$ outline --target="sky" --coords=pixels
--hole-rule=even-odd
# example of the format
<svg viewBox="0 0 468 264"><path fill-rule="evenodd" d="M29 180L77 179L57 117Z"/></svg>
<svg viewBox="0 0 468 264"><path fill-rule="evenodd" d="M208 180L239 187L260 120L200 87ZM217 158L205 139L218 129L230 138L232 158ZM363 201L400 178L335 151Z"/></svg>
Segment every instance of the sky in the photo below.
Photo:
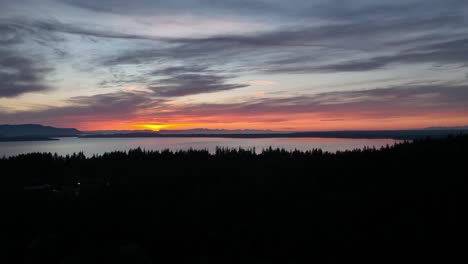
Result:
<svg viewBox="0 0 468 264"><path fill-rule="evenodd" d="M147 0L0 0L0 124L34 123L62 127L74 127L82 130L173 129L207 128L218 129L265 129L286 131L325 130L406 129L439 126L468 126L468 1L464 0L240 0L187 0L169 1Z"/></svg>

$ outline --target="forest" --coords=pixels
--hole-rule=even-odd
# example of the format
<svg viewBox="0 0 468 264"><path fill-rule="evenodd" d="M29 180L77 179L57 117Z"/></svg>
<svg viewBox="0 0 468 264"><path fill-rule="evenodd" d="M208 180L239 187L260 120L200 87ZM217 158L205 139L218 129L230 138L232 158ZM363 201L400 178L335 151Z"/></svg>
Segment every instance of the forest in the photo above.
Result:
<svg viewBox="0 0 468 264"><path fill-rule="evenodd" d="M7 251L5 263L312 263L340 263L353 261L379 263L440 261L447 262L462 256L464 244L458 241L466 238L467 183L468 135L453 135L443 138L423 138L377 149L370 148L332 153L316 149L305 152L269 148L257 155L253 149L219 149L213 154L200 150L176 151L150 151L139 148L126 152L113 152L87 158L81 153L65 156L48 153L35 153L0 159L3 198L4 202L2 231Z"/></svg>

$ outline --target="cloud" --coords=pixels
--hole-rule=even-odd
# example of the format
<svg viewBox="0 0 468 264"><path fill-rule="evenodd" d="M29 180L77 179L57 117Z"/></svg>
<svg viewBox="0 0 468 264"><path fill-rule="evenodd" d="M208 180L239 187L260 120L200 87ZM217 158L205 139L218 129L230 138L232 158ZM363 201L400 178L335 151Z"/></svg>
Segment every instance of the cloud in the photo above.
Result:
<svg viewBox="0 0 468 264"><path fill-rule="evenodd" d="M177 115L204 116L236 116L240 117L247 116L288 115L294 119L294 115L312 114L325 119L342 119L346 117L359 118L374 118L381 119L410 116L422 116L434 114L445 114L466 113L468 109L468 86L464 85L442 84L430 84L426 85L406 85L384 88L379 88L367 90L340 91L283 98L260 98L250 99L241 103L211 104L187 105L173 110L170 114Z"/></svg>
<svg viewBox="0 0 468 264"><path fill-rule="evenodd" d="M127 115L132 114L140 109L145 109L163 101L164 100L151 98L151 94L144 92L114 92L116 93L101 94L90 96L85 96L73 97L68 100L73 106L68 107L66 113L77 114L91 114L102 115L109 114L114 115L123 114Z"/></svg>
<svg viewBox="0 0 468 264"><path fill-rule="evenodd" d="M233 45L244 46L319 46L325 43L329 45L337 39L350 38L362 41L365 35L368 41L370 36L379 36L412 31L431 30L438 28L454 29L466 26L463 12L453 7L457 5L450 6L450 12L436 12L432 11L415 17L393 16L408 8L407 4L400 3L387 5L375 5L368 3L361 7L357 4L352 4L353 8L339 3L342 7L338 9L335 4L309 4L303 1L298 1L295 13L307 13L307 17L311 17L310 11L322 6L321 11L314 15L321 14L323 10L330 10L328 19L334 20L335 12L342 14L339 20L323 25L306 27L291 23L295 26L278 25L276 30L247 35L219 35L206 38L165 38L149 35L134 34L126 32L111 30L98 25L79 23L64 23L55 19L16 18L7 20L3 19L0 23L23 30L62 33L101 38L109 38L135 40L150 40L163 41L175 44L187 44L184 48L199 44L221 44L229 47ZM207 15L216 17L216 9L232 10L237 16L241 10L251 10L255 15L259 11L277 10L287 14L288 7L293 6L282 1L229 1L215 2L207 0L203 1L194 1L160 2L147 0L137 1L112 0L104 1L73 1L61 0L68 4L96 11L105 11L113 12L121 9L126 14L131 13L132 9L140 9L144 11L157 9L166 12L168 8L183 14L184 7L191 11L195 8L205 9L211 12ZM382 16L374 17L376 10L392 14L389 20ZM348 16L353 19L342 20L349 13L361 15ZM419 4L412 3L412 9L419 8ZM451 0L458 3L462 1ZM369 17L373 20L370 24ZM0 32L3 30L0 24ZM446 9L448 5L443 5Z"/></svg>
<svg viewBox="0 0 468 264"><path fill-rule="evenodd" d="M267 85L271 85L275 84L275 82L266 80L253 80L249 81L249 84L254 85L263 86Z"/></svg>
<svg viewBox="0 0 468 264"><path fill-rule="evenodd" d="M163 40L165 39L152 36L134 34L122 32L117 32L97 25L64 23L58 20L52 19L43 19L15 18L13 19L1 19L0 22L0 43L20 43L24 37L33 37L42 41L55 42L63 41L65 40L56 34L67 34L90 37L114 39L143 40L149 40L154 41Z"/></svg>
<svg viewBox="0 0 468 264"><path fill-rule="evenodd" d="M6 45L17 44L22 43L22 37L18 29L13 25L5 23L0 23L0 44L2 45Z"/></svg>
<svg viewBox="0 0 468 264"><path fill-rule="evenodd" d="M270 67L267 71L274 73L309 73L314 72L318 73L337 72L356 72L376 70L392 64L407 64L430 63L439 65L452 64L459 64L466 67L468 60L468 39L459 39L415 47L411 49L402 51L394 55L382 56L376 56L372 58L363 60L353 60L340 63L332 64L316 65L312 66L305 64L300 60L296 64L292 63L289 65L279 65Z"/></svg>
<svg viewBox="0 0 468 264"><path fill-rule="evenodd" d="M119 0L93 1L91 0L60 0L63 2L81 8L97 12L102 12L120 14L128 14L145 15L164 14L180 12L188 12L208 14L211 13L224 13L241 12L249 14L268 13L288 12L297 13L294 9L290 10L292 5L288 5L276 0L265 1L253 0L225 0L221 1L201 0L158 1L146 0L133 1Z"/></svg>
<svg viewBox="0 0 468 264"><path fill-rule="evenodd" d="M463 10L468 4L463 0L391 0L369 1L354 1L330 0L326 1L316 0L305 1L301 0L290 0L286 2L282 0L225 0L221 1L201 0L158 1L148 0L137 0L133 1L121 0L103 0L99 1L89 0L61 0L61 2L90 11L118 14L129 14L139 16L147 16L164 14L193 13L207 15L235 15L254 16L262 18L267 17L289 21L294 18L304 20L318 17L322 19L343 21L344 20L365 20L370 18L383 19L398 17L409 17L423 13L429 16L440 13L445 13Z"/></svg>
<svg viewBox="0 0 468 264"><path fill-rule="evenodd" d="M20 56L13 50L0 49L0 97L13 97L30 92L41 92L51 89L48 85L44 84L45 75L51 71L51 69L43 66L32 57Z"/></svg>
<svg viewBox="0 0 468 264"><path fill-rule="evenodd" d="M201 61L212 67L219 65L252 72L282 73L359 72L380 69L395 63L458 63L466 61L466 40L457 38L461 34L455 34L451 30L463 30L466 26L465 19L459 15L440 15L428 18L404 18L388 21L375 21L371 22L351 21L319 26L282 28L271 31L240 35L220 35L202 38L173 38L164 40L168 45L137 50L130 50L104 58L101 63L105 66L112 66L130 64L149 64L167 61L179 61L190 64ZM443 33L433 33L436 29ZM398 35L398 42L393 36ZM339 58L342 62L335 62Z"/></svg>
<svg viewBox="0 0 468 264"><path fill-rule="evenodd" d="M160 42L168 42L167 38L141 34L136 34L118 31L100 25L83 23L65 23L55 19L40 19L19 17L11 18L0 18L0 44L5 45L13 45L29 43L37 43L43 46L49 47L58 51L55 46L59 43L67 43L66 35L84 37L93 41L106 39L136 41L149 41L154 44Z"/></svg>
<svg viewBox="0 0 468 264"><path fill-rule="evenodd" d="M188 65L184 66L174 66L164 67L130 76L114 74L112 80L101 82L100 86L110 86L114 85L119 86L123 85L136 84L144 87L145 90L151 91L151 96L164 97L174 97L217 92L247 87L249 84L228 83L229 80L236 76L219 74L205 66L193 65Z"/></svg>
<svg viewBox="0 0 468 264"><path fill-rule="evenodd" d="M151 72L150 74L156 76L165 76L179 74L193 73L208 72L212 72L205 66L190 65L186 66L174 66L158 69Z"/></svg>
<svg viewBox="0 0 468 264"><path fill-rule="evenodd" d="M468 111L468 86L464 84L440 84L406 85L366 90L340 91L283 98L249 98L242 102L218 104L172 104L168 99L154 98L150 92L120 92L82 97L70 98L68 106L50 108L45 110L10 113L0 113L0 122L37 122L42 123L61 122L65 124L78 123L115 121L122 122L135 122L135 119L142 120L157 120L161 123L194 122L206 122L207 126L212 122L244 122L249 121L262 122L262 120L279 120L283 117L285 122L292 122L304 115L315 116L318 121L360 120L364 119L385 120L391 118L427 118L432 115L445 116L460 116Z"/></svg>
<svg viewBox="0 0 468 264"><path fill-rule="evenodd" d="M123 120L132 119L138 117L140 112L151 109L155 111L158 107L167 101L159 98L152 98L150 93L144 92L118 92L88 96L83 96L73 97L67 100L65 106L51 107L44 110L32 111L27 111L12 113L0 113L0 118L1 122L8 123L28 122L47 123L61 122L70 124L75 123L98 122L102 121Z"/></svg>
<svg viewBox="0 0 468 264"><path fill-rule="evenodd" d="M57 20L34 20L28 19L4 20L0 21L0 32L6 33L0 39L0 43L18 43L28 35L38 38L45 45L52 41L63 41L59 34L70 34L95 38L157 41L147 48L137 49L128 49L99 59L99 64L108 67L123 65L133 65L163 63L170 61L177 61L181 64L195 64L201 60L205 63L196 71L204 71L204 68L222 65L233 70L270 73L299 73L354 72L370 71L384 68L395 63L432 63L437 64L462 63L466 61L467 39L460 39L466 27L466 18L458 12L450 12L446 14L423 15L411 18L398 16L387 19L352 19L316 26L298 26L280 27L274 30L233 35L215 35L210 37L170 38L113 31L102 27L81 24L63 23ZM165 70L174 72L159 72L159 74L173 75L178 71L182 73L189 71L182 66L170 66ZM369 12L372 8L365 6L351 12ZM117 5L127 6L126 1L116 1ZM90 2L84 1L80 4L95 6ZM96 6L109 4L111 2L104 2ZM395 5L394 8L401 9L402 5ZM336 62L336 58L342 58L341 62Z"/></svg>
<svg viewBox="0 0 468 264"><path fill-rule="evenodd" d="M50 23L55 23L50 20L45 21L41 20L36 21L28 19L16 18L12 19L0 18L0 44L7 44L11 45L16 44L22 44L30 40L47 44L51 42L60 42L65 40L60 37L53 34L54 32L43 27Z"/></svg>
<svg viewBox="0 0 468 264"><path fill-rule="evenodd" d="M391 0L369 1L349 1L331 0L329 1L320 1L313 11L314 15L325 19L348 20L357 20L380 19L378 20L405 17L415 17L424 15L430 17L439 14L462 13L464 9L468 6L467 2L463 0L448 0L444 1L434 0ZM310 14L311 10L307 9L301 13L304 15Z"/></svg>
<svg viewBox="0 0 468 264"><path fill-rule="evenodd" d="M134 34L118 32L113 31L108 29L101 28L95 24L92 29L89 26L69 24L60 22L56 20L37 20L35 21L29 22L29 25L34 28L42 31L46 31L54 33L62 33L83 36L101 38L119 39L140 40L151 40L153 41L164 40L163 38Z"/></svg>
<svg viewBox="0 0 468 264"><path fill-rule="evenodd" d="M160 80L153 86L149 88L158 96L166 97L181 96L205 93L209 93L230 90L249 86L245 84L234 84L226 83L227 78L223 76L203 74L179 74L168 78Z"/></svg>
<svg viewBox="0 0 468 264"><path fill-rule="evenodd" d="M320 120L320 122L336 122L343 121L346 119L322 119L324 120Z"/></svg>

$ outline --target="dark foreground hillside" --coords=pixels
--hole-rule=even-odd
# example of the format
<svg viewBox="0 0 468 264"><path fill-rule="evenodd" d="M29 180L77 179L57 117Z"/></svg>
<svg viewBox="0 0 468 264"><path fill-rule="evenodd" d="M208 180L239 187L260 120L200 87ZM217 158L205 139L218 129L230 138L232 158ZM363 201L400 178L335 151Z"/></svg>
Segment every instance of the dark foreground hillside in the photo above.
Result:
<svg viewBox="0 0 468 264"><path fill-rule="evenodd" d="M6 241L8 263L331 263L367 262L418 263L434 260L445 263L464 256L467 223L462 217L468 209L467 192L468 136L455 136L444 139L426 139L377 150L373 149L332 154L317 150L305 153L268 150L259 155L243 150L219 150L214 156L205 151L171 152L146 152L139 150L106 154L100 157L86 158L82 155L60 157L49 154L31 154L0 160L3 193L8 204L3 211L2 239Z"/></svg>

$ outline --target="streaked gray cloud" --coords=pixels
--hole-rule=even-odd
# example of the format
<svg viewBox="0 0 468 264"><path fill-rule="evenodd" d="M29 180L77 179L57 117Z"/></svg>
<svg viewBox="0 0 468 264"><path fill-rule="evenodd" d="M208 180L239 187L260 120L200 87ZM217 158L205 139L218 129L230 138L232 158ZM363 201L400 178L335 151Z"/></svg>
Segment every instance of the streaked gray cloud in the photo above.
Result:
<svg viewBox="0 0 468 264"><path fill-rule="evenodd" d="M0 39L4 44L19 43L27 34L41 38L41 43L48 46L47 42L62 40L59 34L69 34L100 39L114 39L154 41L162 44L143 49L132 49L102 58L100 64L109 67L125 64L130 65L149 64L173 60L178 60L189 64L202 57L206 65L215 66L219 64L234 63L238 60L244 60L250 64L243 67L253 70L275 73L341 72L368 71L378 69L394 63L458 63L466 61L466 40L458 38L464 34L451 32L463 30L468 24L463 15L457 12L429 17L402 18L369 22L357 20L345 21L322 26L280 28L276 30L242 35L222 35L200 38L167 38L113 31L108 29L65 23L55 20L0 20L0 32L5 32L4 37ZM328 59L333 58L336 53L357 53L366 53L369 58L365 59L350 58L338 63L328 63L319 59L329 54ZM381 53L393 51L394 55L381 55ZM248 60L252 56L259 58L257 62ZM401 40L395 40L395 34ZM442 37L445 42L441 42ZM435 28L438 32L434 33Z"/></svg>
<svg viewBox="0 0 468 264"><path fill-rule="evenodd" d="M13 97L30 92L41 92L51 89L44 81L45 75L51 71L51 69L42 65L36 58L22 56L11 50L0 49L0 97Z"/></svg>
<svg viewBox="0 0 468 264"><path fill-rule="evenodd" d="M464 84L442 84L412 85L407 85L383 88L378 88L366 90L341 91L283 98L265 98L249 100L242 103L210 104L191 105L183 107L171 113L175 115L182 114L198 116L247 115L292 114L316 114L325 116L340 117L350 115L363 118L390 118L408 116L414 116L434 113L441 114L450 114L468 111L468 86Z"/></svg>
<svg viewBox="0 0 468 264"><path fill-rule="evenodd" d="M131 84L143 85L148 90L152 91L151 95L159 97L174 97L218 92L248 87L248 84L232 83L228 81L236 76L220 74L204 66L192 65L176 66L165 67L132 76L114 74L112 80L101 82L101 86L123 86Z"/></svg>
<svg viewBox="0 0 468 264"><path fill-rule="evenodd" d="M147 35L127 33L113 30L97 25L65 23L55 19L41 19L19 18L13 18L11 19L0 19L0 33L2 33L2 37L0 39L0 43L20 43L21 40L25 38L33 38L43 40L43 41L54 42L65 41L59 34L67 34L85 37L93 37L99 39L116 39L139 40L144 40L157 41L165 39Z"/></svg>
<svg viewBox="0 0 468 264"><path fill-rule="evenodd" d="M22 36L18 29L13 25L6 23L1 23L0 21L0 44L2 45L6 45L17 44L22 43Z"/></svg>
<svg viewBox="0 0 468 264"><path fill-rule="evenodd" d="M82 122L105 121L120 119L129 119L137 117L140 110L157 109L158 105L163 104L167 100L152 98L150 94L143 92L116 92L114 93L100 94L89 96L81 96L69 98L67 106L57 107L51 107L35 111L25 111L14 113L0 113L0 121L10 123L26 122L26 120L39 123L62 122Z"/></svg>
<svg viewBox="0 0 468 264"><path fill-rule="evenodd" d="M179 74L196 73L205 72L212 72L212 70L209 70L206 66L192 65L187 65L185 66L173 66L155 70L150 73L151 75L158 76L165 76Z"/></svg>
<svg viewBox="0 0 468 264"><path fill-rule="evenodd" d="M123 120L137 117L145 119L175 120L181 116L188 118L204 118L221 117L225 115L246 116L257 118L279 114L285 115L304 114L315 114L335 120L351 116L355 118L373 118L382 119L406 116L415 116L436 113L440 115L447 115L468 111L468 86L464 84L437 83L439 84L406 85L391 87L349 91L340 91L282 98L265 98L247 99L243 102L216 104L206 104L202 103L173 106L170 100L152 97L151 93L143 92L131 93L123 92L71 98L72 106L54 107L45 110L35 111L28 111L6 114L0 114L0 119L4 122L15 120L23 120L48 121L60 118L74 120L102 121L118 119Z"/></svg>
<svg viewBox="0 0 468 264"><path fill-rule="evenodd" d="M356 71L371 71L395 63L458 63L466 61L466 40L458 38L464 34L454 34L450 31L455 29L462 30L466 25L464 17L456 15L417 19L401 19L390 22L386 21L350 23L344 23L314 27L282 29L250 35L222 35L205 38L190 38L168 39L172 46L135 50L131 50L108 57L103 60L103 65L110 66L125 64L144 64L160 62L166 60L179 60L191 63L201 59L212 66L240 61L250 64L244 68L260 71L275 73L351 72ZM359 59L353 58L353 54L366 54L367 59ZM337 56L343 56L342 62L332 64L328 61L336 60ZM433 33L434 28L447 33ZM391 55L382 55L382 53L394 53ZM249 60L255 56L256 61ZM394 35L398 36L400 40L395 39Z"/></svg>
<svg viewBox="0 0 468 264"><path fill-rule="evenodd" d="M4 18L0 18L0 44L21 44L30 41L55 42L64 41L64 39L57 35L52 34L55 33L44 26L49 23L56 25L60 23L56 21L55 22L45 21L34 21L27 18L12 18L8 19Z"/></svg>
<svg viewBox="0 0 468 264"><path fill-rule="evenodd" d="M99 94L91 96L85 96L73 97L68 100L73 106L64 108L68 111L64 113L77 114L93 114L97 115L110 114L123 114L128 115L133 113L138 110L153 106L163 101L162 99L153 99L150 94L143 92L114 92L116 93Z"/></svg>
<svg viewBox="0 0 468 264"><path fill-rule="evenodd" d="M229 90L246 87L249 85L245 84L232 84L226 82L227 78L222 76L203 74L189 74L178 74L158 81L152 86L148 88L155 92L155 96L168 97L181 96L205 93L219 92Z"/></svg>
<svg viewBox="0 0 468 264"><path fill-rule="evenodd" d="M468 39L458 39L434 44L419 46L399 53L394 55L382 56L377 56L369 59L348 61L340 63L311 66L304 64L300 58L296 64L292 63L288 65L280 65L271 67L268 71L279 73L292 73L329 72L350 72L369 71L382 68L392 64L406 64L429 63L438 65L453 64L458 64L465 67L468 66Z"/></svg>
<svg viewBox="0 0 468 264"><path fill-rule="evenodd" d="M93 29L91 26L69 24L60 22L55 20L38 20L30 22L30 26L36 29L43 31L47 31L53 33L60 33L91 37L102 38L118 39L141 40L163 40L163 39L146 35L142 35L113 31L108 29L96 27L95 25Z"/></svg>
<svg viewBox="0 0 468 264"><path fill-rule="evenodd" d="M270 14L282 14L286 13L291 15L298 14L298 8L294 5L284 3L283 1L273 0L266 1L262 0L225 0L221 1L199 0L158 1L146 0L131 1L119 0L91 1L93 0L60 0L63 2L78 7L97 12L101 12L121 14L151 15L158 14L164 14L176 12L210 13L217 12L227 13L236 12L234 13L243 12L249 14L267 13ZM300 1L302 5L313 6L305 1Z"/></svg>
<svg viewBox="0 0 468 264"><path fill-rule="evenodd" d="M389 0L371 1L365 0L353 1L331 0L311 0L307 1L301 0L291 0L286 2L281 0L224 0L220 1L200 0L159 1L145 0L128 1L124 0L104 0L100 1L86 0L60 0L64 3L81 8L97 12L121 14L146 15L180 13L194 13L206 15L219 14L227 15L231 14L252 16L280 18L285 20L289 17L305 19L304 18L318 17L330 20L365 20L369 18L377 18L382 19L420 14L433 15L433 14L451 12L466 8L468 4L463 0Z"/></svg>

